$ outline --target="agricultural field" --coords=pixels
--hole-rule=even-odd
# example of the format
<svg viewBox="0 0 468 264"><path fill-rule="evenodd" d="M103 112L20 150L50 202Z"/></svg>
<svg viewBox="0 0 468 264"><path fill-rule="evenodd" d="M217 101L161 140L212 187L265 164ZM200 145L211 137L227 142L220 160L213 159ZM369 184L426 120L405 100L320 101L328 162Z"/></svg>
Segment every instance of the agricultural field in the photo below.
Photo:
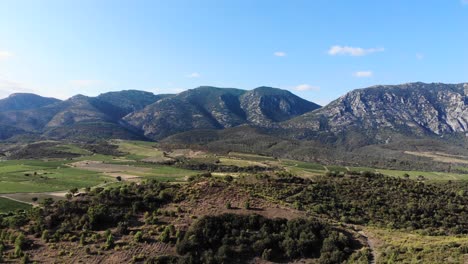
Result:
<svg viewBox="0 0 468 264"><path fill-rule="evenodd" d="M7 198L1 197L0 198L0 213L12 211L21 210L25 210L31 208L31 205L30 205L26 203L15 201Z"/></svg>
<svg viewBox="0 0 468 264"><path fill-rule="evenodd" d="M154 147L154 142L136 141L115 140L111 142L118 145L118 150L127 154L124 156L128 159L133 160L140 160L148 158L160 158L160 159L164 158L163 152L155 148Z"/></svg>
<svg viewBox="0 0 468 264"><path fill-rule="evenodd" d="M68 190L72 188L82 188L95 186L113 180L113 179L99 173L95 172L68 167L67 162L53 161L6 161L0 163L0 193L4 194L7 193L42 192L48 192Z"/></svg>
<svg viewBox="0 0 468 264"><path fill-rule="evenodd" d="M228 157L232 157L239 158L247 160L256 161L261 161L259 162L266 161L276 161L276 159L272 157L261 155L253 154L249 153L231 152L228 155Z"/></svg>
<svg viewBox="0 0 468 264"><path fill-rule="evenodd" d="M468 181L468 174L455 173L439 172L414 171L389 170L381 169L376 169L376 171L384 174L389 176L398 177L404 177L407 173L410 179L417 180L419 176L423 176L425 180L435 182L458 181Z"/></svg>

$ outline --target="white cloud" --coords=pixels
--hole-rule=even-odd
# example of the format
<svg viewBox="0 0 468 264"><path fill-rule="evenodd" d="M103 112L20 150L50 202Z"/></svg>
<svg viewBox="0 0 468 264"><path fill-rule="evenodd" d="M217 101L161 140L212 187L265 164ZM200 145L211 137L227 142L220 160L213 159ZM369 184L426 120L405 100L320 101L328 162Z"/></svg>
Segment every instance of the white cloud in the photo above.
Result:
<svg viewBox="0 0 468 264"><path fill-rule="evenodd" d="M91 87L102 84L103 82L100 80L93 80L87 79L84 79L80 80L70 80L69 83L74 86L76 87L83 88Z"/></svg>
<svg viewBox="0 0 468 264"><path fill-rule="evenodd" d="M288 55L286 53L281 51L276 51L278 52L274 52L273 55L277 57L284 57Z"/></svg>
<svg viewBox="0 0 468 264"><path fill-rule="evenodd" d="M364 56L372 53L381 52L382 52L386 49L382 48L370 48L366 49L358 47L355 47L345 46L336 45L331 47L328 51L328 54L332 56L339 55L360 56Z"/></svg>
<svg viewBox="0 0 468 264"><path fill-rule="evenodd" d="M362 78L372 77L373 76L373 72L371 71L358 71L353 74L355 77Z"/></svg>
<svg viewBox="0 0 468 264"><path fill-rule="evenodd" d="M0 49L0 60L2 59L6 59L12 57L13 57L13 53L6 51L1 51Z"/></svg>
<svg viewBox="0 0 468 264"><path fill-rule="evenodd" d="M294 90L299 91L319 91L320 89L321 88L317 86L313 86L308 84L301 84L296 86L295 85Z"/></svg>
<svg viewBox="0 0 468 264"><path fill-rule="evenodd" d="M198 72L194 72L186 76L189 78L197 78L201 77L201 73L200 75Z"/></svg>

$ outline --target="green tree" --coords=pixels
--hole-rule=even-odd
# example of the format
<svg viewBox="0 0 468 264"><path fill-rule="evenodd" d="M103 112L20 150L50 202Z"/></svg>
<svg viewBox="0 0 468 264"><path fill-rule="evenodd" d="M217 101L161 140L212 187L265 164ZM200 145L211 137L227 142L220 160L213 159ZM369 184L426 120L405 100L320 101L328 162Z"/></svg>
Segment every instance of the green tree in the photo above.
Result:
<svg viewBox="0 0 468 264"><path fill-rule="evenodd" d="M49 240L50 235L48 230L44 230L42 233L41 239L45 242L48 242Z"/></svg>
<svg viewBox="0 0 468 264"><path fill-rule="evenodd" d="M85 239L85 233L82 233L80 237L79 245L82 246L84 246L86 242Z"/></svg>
<svg viewBox="0 0 468 264"><path fill-rule="evenodd" d="M143 233L140 231L138 231L134 236L134 241L138 243L143 241Z"/></svg>
<svg viewBox="0 0 468 264"><path fill-rule="evenodd" d="M112 249L115 245L114 237L113 236L111 232L107 237L106 242L106 249Z"/></svg>
<svg viewBox="0 0 468 264"><path fill-rule="evenodd" d="M171 231L169 227L166 227L160 236L160 241L164 243L166 243L170 241L170 233Z"/></svg>

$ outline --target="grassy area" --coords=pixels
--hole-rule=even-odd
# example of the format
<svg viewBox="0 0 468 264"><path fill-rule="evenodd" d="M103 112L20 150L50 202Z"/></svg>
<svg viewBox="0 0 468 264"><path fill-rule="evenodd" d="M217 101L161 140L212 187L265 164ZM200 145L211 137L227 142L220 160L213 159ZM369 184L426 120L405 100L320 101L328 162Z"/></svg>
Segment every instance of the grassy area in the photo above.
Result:
<svg viewBox="0 0 468 264"><path fill-rule="evenodd" d="M326 168L322 165L317 163L304 162L291 160L282 160L281 163L282 165L287 166L291 166L296 167L302 169L317 171L324 171L325 169Z"/></svg>
<svg viewBox="0 0 468 264"><path fill-rule="evenodd" d="M114 161L114 157L115 159L116 157L108 155L96 154L89 156L84 156L77 158L74 159L74 161L84 161L82 160L98 161L110 162Z"/></svg>
<svg viewBox="0 0 468 264"><path fill-rule="evenodd" d="M468 180L468 174L447 173L443 172L437 172L415 171L407 171L395 170L377 169L377 171L386 175L391 176L398 177L402 177L406 174L410 175L410 179L417 179L419 175L424 176L425 179L432 181L441 181L456 180L454 181L461 180Z"/></svg>
<svg viewBox="0 0 468 264"><path fill-rule="evenodd" d="M368 171L372 172L376 172L377 170L375 168L363 167L349 167L350 172L351 171L358 172Z"/></svg>
<svg viewBox="0 0 468 264"><path fill-rule="evenodd" d="M15 211L19 209L28 209L32 207L32 206L28 204L15 201L5 198L0 197L0 213L4 213L12 211Z"/></svg>
<svg viewBox="0 0 468 264"><path fill-rule="evenodd" d="M230 158L219 158L220 164L223 165L231 165L240 167L257 166L264 166L264 164L259 162L246 160L242 159Z"/></svg>
<svg viewBox="0 0 468 264"><path fill-rule="evenodd" d="M126 157L130 159L139 160L150 157L163 157L163 152L153 147L155 142L135 141L128 141L118 140L113 142L119 146L119 151L126 153L130 153Z"/></svg>
<svg viewBox="0 0 468 264"><path fill-rule="evenodd" d="M168 166L156 165L157 166L152 166L150 171L146 172L136 172L128 171L129 174L137 175L142 177L145 179L154 179L159 181L168 182L179 182L184 181L186 176L192 176L200 172L173 167Z"/></svg>
<svg viewBox="0 0 468 264"><path fill-rule="evenodd" d="M341 166L336 166L330 165L332 166L326 166L326 167L328 171L342 172L346 172L349 170L345 167Z"/></svg>
<svg viewBox="0 0 468 264"><path fill-rule="evenodd" d="M367 231L380 241L376 244L378 252L380 256L377 263L465 263L466 259L463 255L468 253L468 236L427 236L413 233L369 228Z"/></svg>
<svg viewBox="0 0 468 264"><path fill-rule="evenodd" d="M3 169L4 169L8 170L8 166L20 165L23 166L29 166L43 168L54 168L62 166L73 161L61 159L56 159L54 160L15 160L1 161L0 164L0 173L4 172Z"/></svg>
<svg viewBox="0 0 468 264"><path fill-rule="evenodd" d="M70 153L82 155L91 155L92 153L92 152L72 144L65 144L61 145L58 145L53 147L53 149L59 150L68 153Z"/></svg>
<svg viewBox="0 0 468 264"><path fill-rule="evenodd" d="M229 155L231 157L235 157L248 160L257 161L275 161L276 159L272 157L260 155L244 153L234 152L230 152Z"/></svg>
<svg viewBox="0 0 468 264"><path fill-rule="evenodd" d="M63 161L53 161L49 162L36 160L37 161L9 161L0 163L0 193L31 192L46 192L68 190L75 187L80 188L97 185L111 179L99 173L90 171L66 167Z"/></svg>
<svg viewBox="0 0 468 264"><path fill-rule="evenodd" d="M21 201L25 203L32 203L30 202L40 203L44 201L45 199L50 198L54 200L65 200L65 194L61 195L53 195L45 193L14 193L10 194L4 194L3 196L6 198L11 198L15 200Z"/></svg>

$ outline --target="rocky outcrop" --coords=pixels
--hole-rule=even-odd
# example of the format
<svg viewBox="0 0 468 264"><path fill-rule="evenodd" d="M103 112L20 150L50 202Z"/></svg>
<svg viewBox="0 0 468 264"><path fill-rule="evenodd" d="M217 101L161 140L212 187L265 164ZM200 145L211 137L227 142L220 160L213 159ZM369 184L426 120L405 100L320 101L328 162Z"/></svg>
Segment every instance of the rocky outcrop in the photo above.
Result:
<svg viewBox="0 0 468 264"><path fill-rule="evenodd" d="M316 111L308 113L300 117L284 122L283 127L309 129L337 133L351 129L362 130L379 130L386 129L395 131L420 135L428 133L438 135L456 132L468 132L468 111L467 84L415 83L402 84L404 85L374 86L369 88L355 90L339 98L328 105Z"/></svg>

